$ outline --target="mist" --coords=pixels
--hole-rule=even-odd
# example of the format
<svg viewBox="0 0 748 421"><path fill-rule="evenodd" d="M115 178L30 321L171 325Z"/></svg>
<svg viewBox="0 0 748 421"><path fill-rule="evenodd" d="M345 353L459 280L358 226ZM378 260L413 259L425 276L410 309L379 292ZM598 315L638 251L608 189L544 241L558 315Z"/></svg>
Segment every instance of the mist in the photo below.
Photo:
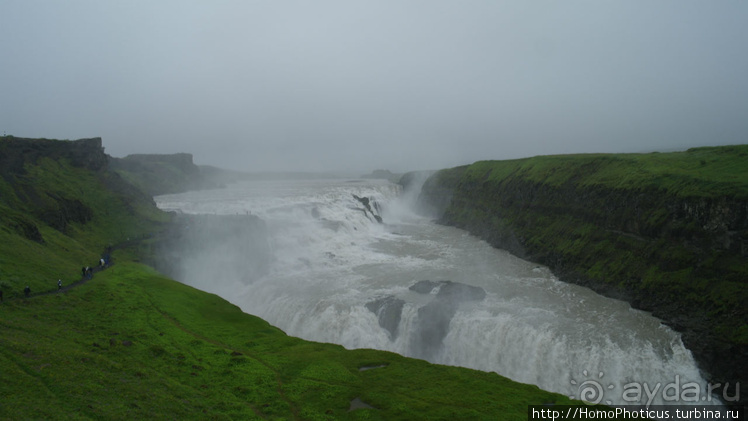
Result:
<svg viewBox="0 0 748 421"><path fill-rule="evenodd" d="M3 63L0 81L0 132L8 135L70 139L101 136L109 154L190 152L197 163L249 171L283 170L368 172L379 167L398 171L445 168L484 159L504 159L545 154L596 152L639 152L747 142L748 125L748 55L743 54L748 35L746 2L657 1L653 2L498 2L397 1L369 2L173 1L116 3L78 0L63 2L3 2L0 6L0 53Z"/></svg>
<svg viewBox="0 0 748 421"><path fill-rule="evenodd" d="M413 212L422 178L414 176L405 194L398 186L383 180L316 179L306 180L252 180L224 188L155 197L160 208L182 212L180 233L170 246L160 249L160 260L172 266L170 273L177 280L225 298L250 314L257 315L290 335L313 341L339 344L347 348L377 348L440 364L461 366L491 372L569 396L576 396L586 373L605 373L605 382L619 391L634 378L654 384L678 377L681 382L706 383L689 351L684 347L679 335L648 313L633 310L626 302L605 298L584 287L558 281L548 268L518 258L456 228L433 224L432 219ZM608 393L611 402L624 403L620 394ZM717 397L705 397L700 404L720 403ZM382 221L363 209L366 201Z"/></svg>

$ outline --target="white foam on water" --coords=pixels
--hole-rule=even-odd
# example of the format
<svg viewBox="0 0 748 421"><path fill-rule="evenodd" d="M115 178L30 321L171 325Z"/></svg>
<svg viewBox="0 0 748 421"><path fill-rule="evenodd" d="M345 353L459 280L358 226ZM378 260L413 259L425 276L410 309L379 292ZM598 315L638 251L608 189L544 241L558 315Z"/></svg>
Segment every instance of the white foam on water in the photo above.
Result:
<svg viewBox="0 0 748 421"><path fill-rule="evenodd" d="M660 383L660 391L650 403L691 404L695 402L663 401L662 388L677 381L679 387L695 381L705 393L707 386L688 350L682 344L680 336L646 313L634 310L623 302L602 297L585 288L558 281L547 268L515 257L457 229L441 226L413 213L406 202L413 203L413 196L400 201L400 187L383 181L309 180L305 181L245 182L223 189L157 197L160 208L188 213L236 214L253 213L267 222L274 257L269 273L249 285L218 276L208 282L198 279L181 281L218 294L296 337L340 344L348 348L372 348L393 351L407 356L424 355L418 348L419 309L434 299L434 294L419 294L407 289L419 280L449 280L483 288L488 293L484 301L460 303L439 349L428 354L433 362L493 371L513 379L577 398L584 392L581 385L599 384L603 393L601 402L640 403L624 399L625 385L642 384L653 390ZM397 337L393 339L365 304L388 295L404 301ZM382 206L383 225L366 215L353 195L368 197ZM700 396L700 403L720 403L711 396Z"/></svg>

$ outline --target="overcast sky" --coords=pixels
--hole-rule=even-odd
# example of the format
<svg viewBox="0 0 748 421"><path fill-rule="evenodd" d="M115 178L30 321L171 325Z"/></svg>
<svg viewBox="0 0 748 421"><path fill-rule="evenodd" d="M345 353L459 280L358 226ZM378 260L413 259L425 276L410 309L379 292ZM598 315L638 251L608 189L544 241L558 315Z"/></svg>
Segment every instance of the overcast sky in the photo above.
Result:
<svg viewBox="0 0 748 421"><path fill-rule="evenodd" d="M101 136L108 154L191 152L197 163L247 170L335 170L367 172L380 167L396 171L450 167L483 159L505 159L544 154L667 150L706 145L748 143L748 1L740 0L441 1L437 0L317 1L202 1L0 0L0 131L17 136L70 139Z"/></svg>

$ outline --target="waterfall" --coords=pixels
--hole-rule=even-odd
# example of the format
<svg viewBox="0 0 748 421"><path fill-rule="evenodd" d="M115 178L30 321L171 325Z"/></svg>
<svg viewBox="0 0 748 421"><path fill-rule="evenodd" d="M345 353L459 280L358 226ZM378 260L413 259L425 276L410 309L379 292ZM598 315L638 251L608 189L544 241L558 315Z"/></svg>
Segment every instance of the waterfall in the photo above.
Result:
<svg viewBox="0 0 748 421"><path fill-rule="evenodd" d="M250 279L239 279L232 270L216 270L211 278L183 276L181 281L222 296L294 336L310 340L340 344L347 348L376 348L439 363L462 366L491 372L569 396L619 404L694 404L721 403L707 392L708 387L679 335L648 314L631 308L627 303L603 297L583 287L560 282L548 269L515 257L457 229L438 225L410 211L411 195L402 200L401 187L384 181L342 180L246 182L225 189L157 197L159 207L197 214L252 214L264 221L270 254L266 270ZM383 222L379 223L358 198L366 198ZM635 386L658 393L641 393L636 402ZM679 399L670 401L675 388ZM206 237L204 244L216 244Z"/></svg>

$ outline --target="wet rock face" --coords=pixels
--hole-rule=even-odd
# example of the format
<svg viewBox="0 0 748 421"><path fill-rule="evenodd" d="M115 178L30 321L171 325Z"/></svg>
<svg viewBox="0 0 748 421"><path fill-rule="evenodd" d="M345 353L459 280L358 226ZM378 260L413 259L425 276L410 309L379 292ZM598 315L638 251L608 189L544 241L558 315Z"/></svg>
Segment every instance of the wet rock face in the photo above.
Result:
<svg viewBox="0 0 748 421"><path fill-rule="evenodd" d="M439 281L435 281L423 280L417 282L410 287L409 286L409 290L414 291L418 293L425 294L429 294L437 287L442 283ZM443 281L446 282L448 281Z"/></svg>
<svg viewBox="0 0 748 421"><path fill-rule="evenodd" d="M430 360L437 355L449 330L450 324L458 309L460 304L466 302L484 300L486 293L482 288L447 280L437 281L423 280L415 283L408 289L420 294L433 294L433 300L418 309L417 319L413 325L414 331L410 333L410 346L414 356ZM372 300L365 305L367 309L377 315L379 325L389 333L390 339L394 341L398 336L405 301L391 295Z"/></svg>
<svg viewBox="0 0 748 421"><path fill-rule="evenodd" d="M388 331L391 340L397 339L398 334L398 330L402 315L402 311L405 301L404 301L393 296L388 296L377 299L366 304L365 307L378 316L378 322L381 327Z"/></svg>
<svg viewBox="0 0 748 421"><path fill-rule="evenodd" d="M377 222L382 223L383 221L381 215L381 208L378 202L367 197L360 197L354 194L352 196L365 207L360 209L368 218L370 214Z"/></svg>
<svg viewBox="0 0 748 421"><path fill-rule="evenodd" d="M421 294L431 294L438 287L434 300L419 309L418 314L417 330L413 336L414 340L412 344L417 356L429 360L433 358L441 347L444 339L448 332L451 321L457 311L459 304L468 301L480 301L484 299L486 294L482 288L448 280L440 281L423 280L415 283L409 289Z"/></svg>
<svg viewBox="0 0 748 421"><path fill-rule="evenodd" d="M443 340L446 336L449 330L450 323L457 310L457 304L448 300L437 299L418 309L418 315L417 328L413 336L412 348L415 352L416 356L430 361L435 356L443 344Z"/></svg>
<svg viewBox="0 0 748 421"><path fill-rule="evenodd" d="M448 300L457 303L465 301L479 301L485 298L485 292L482 288L447 280L443 281L435 281L423 280L417 282L408 289L423 294L431 294L436 287L440 289L436 295L437 299Z"/></svg>
<svg viewBox="0 0 748 421"><path fill-rule="evenodd" d="M439 291L437 294L437 298L444 300L449 300L457 303L467 301L480 301L484 299L486 294L482 288L455 282L449 281L442 281Z"/></svg>

